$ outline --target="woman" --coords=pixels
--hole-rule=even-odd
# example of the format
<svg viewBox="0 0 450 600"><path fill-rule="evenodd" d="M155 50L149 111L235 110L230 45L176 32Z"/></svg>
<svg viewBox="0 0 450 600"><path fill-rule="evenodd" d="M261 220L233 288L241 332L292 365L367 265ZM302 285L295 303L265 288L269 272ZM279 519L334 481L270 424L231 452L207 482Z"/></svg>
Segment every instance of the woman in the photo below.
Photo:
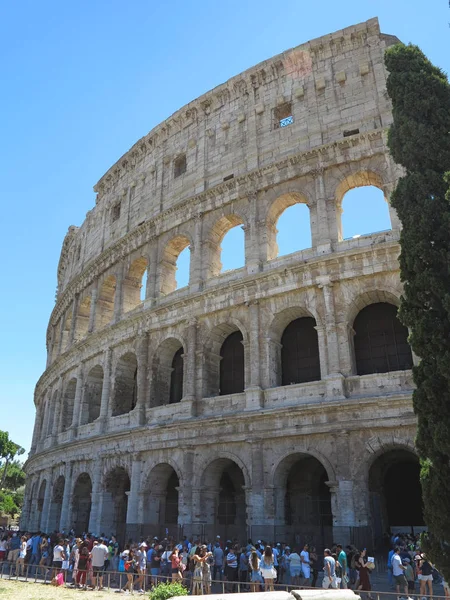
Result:
<svg viewBox="0 0 450 600"><path fill-rule="evenodd" d="M433 567L426 557L426 555L422 553L420 556L419 567L419 574L418 576L420 588L420 596L424 597L425 595L433 596L433 578L432 571ZM428 586L428 592L426 591Z"/></svg>
<svg viewBox="0 0 450 600"><path fill-rule="evenodd" d="M248 581L248 574L249 564L247 555L245 547L241 547L239 558L239 580L241 584L240 590L241 592L248 591L247 583Z"/></svg>
<svg viewBox="0 0 450 600"><path fill-rule="evenodd" d="M179 581L182 579L181 562L181 558L179 554L179 549L176 545L169 557L169 559L171 562L171 566L172 582Z"/></svg>
<svg viewBox="0 0 450 600"><path fill-rule="evenodd" d="M79 551L79 555L77 569L76 586L81 589L87 589L86 583L87 579L87 574L89 566L89 553L88 546L87 542L83 542L80 546Z"/></svg>
<svg viewBox="0 0 450 600"><path fill-rule="evenodd" d="M20 573L23 577L24 573L24 565L26 554L27 539L26 536L22 536L19 550L19 554L16 563L16 573L19 577Z"/></svg>
<svg viewBox="0 0 450 600"><path fill-rule="evenodd" d="M197 547L196 553L193 555L192 559L194 563L194 570L192 582L192 595L201 595L203 592L203 575L204 571L203 566L207 559L211 554L206 552L206 546L201 545Z"/></svg>
<svg viewBox="0 0 450 600"><path fill-rule="evenodd" d="M297 587L300 585L301 565L301 558L297 548L294 548L293 552L290 555L290 562L289 560L290 568L290 580L292 585Z"/></svg>
<svg viewBox="0 0 450 600"><path fill-rule="evenodd" d="M261 572L264 579L265 589L264 591L274 591L274 581L276 578L276 571L274 565L274 561L272 549L268 544L264 551L260 566Z"/></svg>
<svg viewBox="0 0 450 600"><path fill-rule="evenodd" d="M45 534L42 535L42 540L40 546L41 558L39 563L39 567L41 567L43 571L48 562L49 555L50 549L49 545L48 540Z"/></svg>
<svg viewBox="0 0 450 600"><path fill-rule="evenodd" d="M76 586L78 569L79 558L82 541L80 538L76 538L75 543L72 549L70 556L70 563L72 566L73 571L72 572L72 580L74 585Z"/></svg>
<svg viewBox="0 0 450 600"><path fill-rule="evenodd" d="M249 565L251 572L251 579L250 577L251 585L251 592L260 592L260 585L263 581L261 573L260 566L261 561L257 554L256 549L253 548L250 556Z"/></svg>
<svg viewBox="0 0 450 600"><path fill-rule="evenodd" d="M371 591L370 574L369 568L367 566L367 550L363 549L359 555L357 554L355 558L355 562L356 568L359 574L358 580L359 580L358 590L370 592ZM369 592L368 599L373 600Z"/></svg>
<svg viewBox="0 0 450 600"><path fill-rule="evenodd" d="M157 546L155 550L151 556L150 568L151 576L151 583L154 588L158 583L158 577L160 573L160 569L162 553L162 546Z"/></svg>
<svg viewBox="0 0 450 600"><path fill-rule="evenodd" d="M137 563L134 552L131 548L129 551L124 551L123 555L125 571L127 577L127 581L125 585L122 589L124 592L128 590L131 593L133 593L134 587L134 576L137 569ZM127 554L124 553L127 552Z"/></svg>
<svg viewBox="0 0 450 600"><path fill-rule="evenodd" d="M0 562L2 562L6 559L7 549L7 538L5 535L0 541Z"/></svg>
<svg viewBox="0 0 450 600"><path fill-rule="evenodd" d="M316 549L313 545L310 550L310 563L312 575L311 587L316 587L318 576L319 571L318 570L318 559Z"/></svg>

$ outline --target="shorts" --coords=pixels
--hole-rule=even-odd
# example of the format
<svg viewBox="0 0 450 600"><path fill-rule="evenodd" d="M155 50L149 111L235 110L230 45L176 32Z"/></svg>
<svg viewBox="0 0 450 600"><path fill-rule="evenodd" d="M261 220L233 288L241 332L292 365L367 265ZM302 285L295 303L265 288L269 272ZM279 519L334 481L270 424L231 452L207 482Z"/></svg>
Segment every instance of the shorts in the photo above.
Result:
<svg viewBox="0 0 450 600"><path fill-rule="evenodd" d="M299 577L301 573L301 568L299 565L298 567L294 566L295 567L290 567L290 573L291 577Z"/></svg>
<svg viewBox="0 0 450 600"><path fill-rule="evenodd" d="M258 571L252 571L251 574L251 582L256 583L262 583L263 581L263 579L261 573Z"/></svg>
<svg viewBox="0 0 450 600"><path fill-rule="evenodd" d="M53 561L52 566L55 568L61 569L62 567L62 561Z"/></svg>
<svg viewBox="0 0 450 600"><path fill-rule="evenodd" d="M103 575L104 571L104 565L102 566L93 566L93 573L97 575Z"/></svg>
<svg viewBox="0 0 450 600"><path fill-rule="evenodd" d="M20 550L21 549L15 549L9 551L7 559L11 562L16 562L18 558Z"/></svg>
<svg viewBox="0 0 450 600"><path fill-rule="evenodd" d="M419 581L433 581L433 577L430 573L430 575L425 575L419 574L418 577Z"/></svg>
<svg viewBox="0 0 450 600"><path fill-rule="evenodd" d="M160 569L158 568L151 568L150 571L152 576L158 576L160 572Z"/></svg>
<svg viewBox="0 0 450 600"><path fill-rule="evenodd" d="M171 570L172 574L179 574L180 570L181 569L176 568L172 568Z"/></svg>
<svg viewBox="0 0 450 600"><path fill-rule="evenodd" d="M401 585L405 586L408 583L406 578L404 574L400 574L402 575L394 575L394 578L396 585L401 586Z"/></svg>

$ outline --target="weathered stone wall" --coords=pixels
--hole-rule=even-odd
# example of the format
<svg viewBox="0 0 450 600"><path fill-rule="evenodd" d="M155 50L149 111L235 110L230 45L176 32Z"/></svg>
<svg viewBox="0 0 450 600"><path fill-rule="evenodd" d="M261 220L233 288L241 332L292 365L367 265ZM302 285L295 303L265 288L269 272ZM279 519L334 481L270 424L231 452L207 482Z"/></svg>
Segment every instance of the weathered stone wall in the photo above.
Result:
<svg viewBox="0 0 450 600"><path fill-rule="evenodd" d="M398 262L399 225L394 209L390 209L392 230L343 241L340 219L342 197L349 189L364 185L377 185L388 200L401 170L389 158L385 137L392 117L385 89L384 48L396 39L380 33L376 18L292 49L241 74L189 104L143 138L106 173L96 186L97 203L80 228L68 229L58 270L58 297L48 326L48 366L35 388L36 420L31 453L26 466L28 481L23 523L30 528L69 527L87 510L76 497L78 476L90 481L89 529L96 531L117 527L120 511L126 505L126 522L137 535L139 523L162 524L169 476L174 471L178 478L178 523L188 535L214 525L219 474L228 465L237 465L243 477L248 532L283 525L287 470L297 458L315 457L325 470L331 496L332 522L337 531L367 526L370 520L368 472L375 457L392 448L413 450L415 422L411 404L412 378L410 370L357 375L352 325L361 308L379 302L398 305L401 293ZM321 379L281 386L281 336L288 323L303 316L315 318L319 349ZM276 222L287 206L300 202L309 206L312 248L277 258ZM228 335L238 329L242 335L245 368L243 392L219 396L220 347ZM245 233L245 268L221 274L220 243L227 230L242 223ZM173 356L183 347L183 399L168 405ZM178 254L189 245L191 256L189 286L175 291L174 276ZM61 475L65 482L62 498L54 498L54 488ZM140 301L140 284L145 270L147 274L145 301ZM289 114L294 122L279 128L279 116ZM112 489L113 472L125 487ZM127 502L117 504L126 490Z"/></svg>

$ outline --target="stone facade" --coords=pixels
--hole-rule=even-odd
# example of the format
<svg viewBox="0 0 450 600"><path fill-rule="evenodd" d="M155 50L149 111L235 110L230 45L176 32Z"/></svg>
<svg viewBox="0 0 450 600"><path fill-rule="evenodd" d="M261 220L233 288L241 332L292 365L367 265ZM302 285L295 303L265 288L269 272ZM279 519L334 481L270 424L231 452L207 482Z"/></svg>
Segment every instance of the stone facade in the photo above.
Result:
<svg viewBox="0 0 450 600"><path fill-rule="evenodd" d="M411 367L361 374L353 340L355 319L368 305L398 306L402 289L399 277L399 222L391 207L392 230L343 241L340 220L342 196L351 188L372 184L383 191L387 202L401 172L387 153L386 136L392 117L385 86L384 49L397 39L380 33L376 18L307 43L261 63L188 104L136 143L98 182L96 204L80 227L70 227L65 239L58 268L57 296L47 333L48 364L35 389L36 419L30 456L26 465L28 479L22 525L30 529L76 528L125 535L162 534L166 528L186 534L268 537L298 535L319 543L333 535L345 541L363 535L380 535L387 516L375 504L381 493L370 480L375 463L390 453L412 456L415 421L411 403ZM282 337L291 322L304 323L317 346L319 376L286 384ZM276 223L283 210L298 202L309 207L312 248L277 258ZM245 231L245 267L221 274L221 239L236 224ZM185 247L191 248L189 286L176 290L176 259ZM233 390L242 368L242 389L223 395L224 377L229 376ZM223 344L238 331L233 358L228 359ZM141 301L141 284L146 271L145 298ZM231 377L223 366L233 364Z"/></svg>

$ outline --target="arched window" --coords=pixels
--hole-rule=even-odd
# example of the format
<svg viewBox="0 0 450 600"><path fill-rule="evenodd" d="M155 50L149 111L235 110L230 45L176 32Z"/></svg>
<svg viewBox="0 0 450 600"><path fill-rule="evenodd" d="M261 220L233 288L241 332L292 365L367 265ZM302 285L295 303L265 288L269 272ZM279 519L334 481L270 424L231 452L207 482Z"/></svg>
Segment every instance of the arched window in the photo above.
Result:
<svg viewBox="0 0 450 600"><path fill-rule="evenodd" d="M89 324L91 307L91 296L89 295L82 299L79 305L78 312L76 320L76 326L75 337L76 341L83 339L88 333Z"/></svg>
<svg viewBox="0 0 450 600"><path fill-rule="evenodd" d="M320 380L321 376L320 367L318 340L317 332L315 328L316 324L315 320L310 317L297 318L289 324L284 331L281 339L282 385L287 385Z"/></svg>
<svg viewBox="0 0 450 600"><path fill-rule="evenodd" d="M176 289L180 289L189 285L190 273L190 265L191 251L189 246L182 250L178 256L176 263L176 268L175 281Z"/></svg>
<svg viewBox="0 0 450 600"><path fill-rule="evenodd" d="M285 255L312 247L311 235L310 216L309 207L303 203L297 203L286 208L279 218L277 224L277 236L276 238L278 251L277 256Z"/></svg>
<svg viewBox="0 0 450 600"><path fill-rule="evenodd" d="M137 307L145 297L145 287L143 279L147 269L148 263L147 259L141 256L132 262L123 284L123 312L125 313L130 311Z"/></svg>
<svg viewBox="0 0 450 600"><path fill-rule="evenodd" d="M114 386L114 396L112 416L116 416L128 413L135 408L137 401L137 360L135 354L129 352L120 358L117 364Z"/></svg>
<svg viewBox="0 0 450 600"><path fill-rule="evenodd" d="M114 304L116 288L116 278L113 274L106 277L101 286L97 300L96 319L96 329L100 329L108 324L112 321L114 313Z"/></svg>
<svg viewBox="0 0 450 600"><path fill-rule="evenodd" d="M161 263L159 268L160 290L163 295L169 294L182 287L184 287L189 284L190 261L190 242L188 238L184 236L175 236L166 246L163 253Z"/></svg>
<svg viewBox="0 0 450 600"><path fill-rule="evenodd" d="M221 361L220 362L220 395L224 395L243 392L245 384L244 381L244 354L243 337L241 331L235 331L228 336L223 343L220 352Z"/></svg>
<svg viewBox="0 0 450 600"><path fill-rule="evenodd" d="M172 363L172 369L170 383L170 395L169 402L170 404L180 402L183 396L183 347L182 347L177 350L174 356Z"/></svg>
<svg viewBox="0 0 450 600"><path fill-rule="evenodd" d="M214 225L209 234L208 243L209 255L204 259L207 265L208 277L216 277L225 271L237 269L245 266L245 234L242 228L243 222L239 216L234 214L229 214L219 219Z"/></svg>
<svg viewBox="0 0 450 600"><path fill-rule="evenodd" d="M341 201L340 235L341 239L346 239L355 238L365 235L391 229L391 221L389 211L389 206L382 190L373 185L369 185L359 184L346 192Z"/></svg>
<svg viewBox="0 0 450 600"><path fill-rule="evenodd" d="M70 428L73 418L74 404L77 381L76 378L72 378L68 383L64 391L62 398L61 421L61 431L65 431Z"/></svg>
<svg viewBox="0 0 450 600"><path fill-rule="evenodd" d="M397 307L387 303L374 303L361 310L355 319L353 326L354 332L354 345L357 375L363 375L373 373L382 373L400 370L410 369L413 365L411 350L407 340L408 336L408 329L397 319Z"/></svg>
<svg viewBox="0 0 450 600"><path fill-rule="evenodd" d="M238 225L230 229L223 237L221 245L221 272L233 270L241 268L245 266L245 236L244 231L241 226Z"/></svg>

